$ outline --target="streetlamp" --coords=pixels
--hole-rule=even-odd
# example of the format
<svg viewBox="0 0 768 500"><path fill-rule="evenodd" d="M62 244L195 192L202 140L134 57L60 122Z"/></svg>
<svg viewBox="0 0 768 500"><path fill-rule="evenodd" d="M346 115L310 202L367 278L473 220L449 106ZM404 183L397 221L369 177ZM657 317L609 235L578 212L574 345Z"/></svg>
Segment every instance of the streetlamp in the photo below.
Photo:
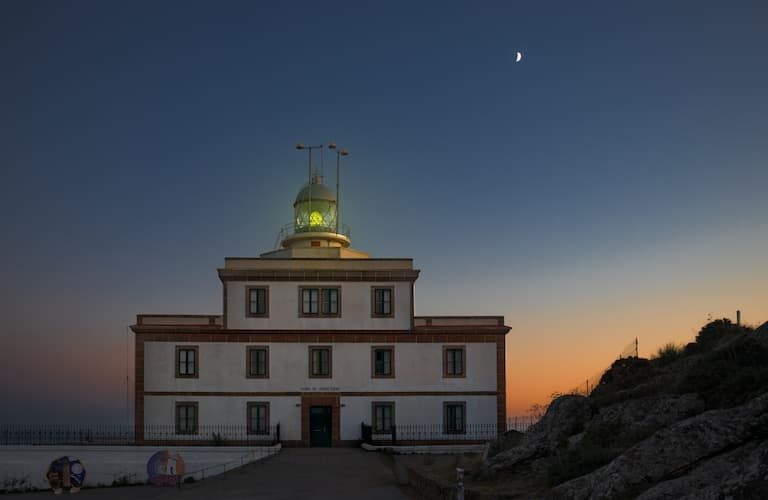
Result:
<svg viewBox="0 0 768 500"><path fill-rule="evenodd" d="M340 202L339 191L339 183L340 161L341 156L348 156L349 154L348 150L344 149L337 149L337 145L334 143L330 143L328 146L329 149L337 151L336 152L337 159L336 164L336 205L335 226L335 230L336 234L339 234L338 230L339 228L339 206Z"/></svg>

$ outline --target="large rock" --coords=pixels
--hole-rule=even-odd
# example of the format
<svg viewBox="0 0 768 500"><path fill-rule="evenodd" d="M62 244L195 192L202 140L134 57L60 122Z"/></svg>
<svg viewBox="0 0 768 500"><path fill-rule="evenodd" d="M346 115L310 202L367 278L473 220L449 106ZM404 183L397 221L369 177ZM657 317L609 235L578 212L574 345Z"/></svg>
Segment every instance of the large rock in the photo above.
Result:
<svg viewBox="0 0 768 500"><path fill-rule="evenodd" d="M623 401L600 409L587 425L584 434L590 438L594 438L601 434L606 434L604 443L590 443L606 445L610 443L624 447L634 444L639 440L648 436L659 429L702 412L706 408L703 400L695 394L691 393L679 396L666 394L651 396ZM578 444L583 436L572 440L572 444Z"/></svg>
<svg viewBox="0 0 768 500"><path fill-rule="evenodd" d="M560 499L592 499L619 498L636 496L656 484L683 475L690 469L718 455L735 449L751 441L768 439L768 394L763 394L744 405L722 410L710 410L657 431L653 435L627 450L607 465L593 472L559 485L548 493L547 498Z"/></svg>
<svg viewBox="0 0 768 500"><path fill-rule="evenodd" d="M760 443L750 442L732 451L726 452L702 463L683 476L659 483L641 494L636 500L719 500L725 498L754 499L765 499L768 495L768 440Z"/></svg>
<svg viewBox="0 0 768 500"><path fill-rule="evenodd" d="M764 345L768 345L768 322L767 321L753 331L753 336Z"/></svg>
<svg viewBox="0 0 768 500"><path fill-rule="evenodd" d="M517 445L492 457L486 465L487 470L494 472L502 470L510 471L523 466L529 467L531 460L548 455L571 436L582 431L585 423L591 416L591 410L586 397L577 395L566 395L553 400L544 416L524 434Z"/></svg>

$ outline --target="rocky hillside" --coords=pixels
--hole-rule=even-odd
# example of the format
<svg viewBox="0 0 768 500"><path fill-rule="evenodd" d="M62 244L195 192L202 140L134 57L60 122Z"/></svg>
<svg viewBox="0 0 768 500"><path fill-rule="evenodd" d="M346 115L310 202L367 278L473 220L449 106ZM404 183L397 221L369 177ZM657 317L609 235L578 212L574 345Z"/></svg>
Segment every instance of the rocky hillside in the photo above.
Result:
<svg viewBox="0 0 768 500"><path fill-rule="evenodd" d="M628 358L616 361L590 396L566 395L553 400L542 420L524 434L510 433L495 445L483 465L483 474L490 481L501 481L513 485L507 493L510 498L593 499L639 498L644 499L768 499L768 334L768 323L757 330L732 324L727 320L716 320L699 331L696 341L684 347L665 346L651 359Z"/></svg>

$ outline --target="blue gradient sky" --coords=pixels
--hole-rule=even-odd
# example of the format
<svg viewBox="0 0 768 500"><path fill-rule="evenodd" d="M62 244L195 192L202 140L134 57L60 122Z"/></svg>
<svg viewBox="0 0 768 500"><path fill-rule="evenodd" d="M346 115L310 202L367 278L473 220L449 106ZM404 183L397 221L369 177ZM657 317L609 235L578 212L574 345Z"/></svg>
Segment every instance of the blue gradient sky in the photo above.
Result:
<svg viewBox="0 0 768 500"><path fill-rule="evenodd" d="M3 317L0 380L0 421L50 421L54 412L66 420L121 420L125 414L126 327L138 313L219 313L222 305L216 270L226 256L252 256L273 248L279 227L291 220L291 202L305 178L305 159L292 148L296 142L337 142L351 150L342 179L342 211L356 247L380 257L413 257L422 274L417 284L416 314L504 314L514 330L508 337L509 411L516 414L556 390L566 390L603 367L637 335L644 355L667 340L687 341L706 320L743 310L746 322L768 321L768 164L768 5L763 2L514 2L416 3L96 2L0 2L0 231L0 313ZM516 49L526 54L521 64L512 63Z"/></svg>

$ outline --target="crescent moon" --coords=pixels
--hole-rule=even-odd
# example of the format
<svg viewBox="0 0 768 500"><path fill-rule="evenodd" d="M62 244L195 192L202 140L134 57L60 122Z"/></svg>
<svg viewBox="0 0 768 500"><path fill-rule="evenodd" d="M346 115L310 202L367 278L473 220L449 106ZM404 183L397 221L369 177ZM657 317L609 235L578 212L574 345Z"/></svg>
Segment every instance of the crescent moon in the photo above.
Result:
<svg viewBox="0 0 768 500"><path fill-rule="evenodd" d="M518 51L517 50L515 58L515 62L518 63L522 60L522 52Z"/></svg>

